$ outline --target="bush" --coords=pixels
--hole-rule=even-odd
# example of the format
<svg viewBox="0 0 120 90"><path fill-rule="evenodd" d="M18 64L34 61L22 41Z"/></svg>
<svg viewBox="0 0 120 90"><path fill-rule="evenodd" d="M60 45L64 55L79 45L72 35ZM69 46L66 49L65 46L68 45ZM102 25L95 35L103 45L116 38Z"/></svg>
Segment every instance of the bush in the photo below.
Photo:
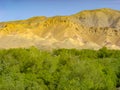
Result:
<svg viewBox="0 0 120 90"><path fill-rule="evenodd" d="M45 51L41 51L35 48L36 47L32 47L28 49L22 49L20 48L18 49L0 50L0 90L116 90L116 87L120 87L120 51L118 50L108 50L107 48L103 48L97 51L84 49L86 50L66 49L62 49L54 50L51 52Z"/></svg>

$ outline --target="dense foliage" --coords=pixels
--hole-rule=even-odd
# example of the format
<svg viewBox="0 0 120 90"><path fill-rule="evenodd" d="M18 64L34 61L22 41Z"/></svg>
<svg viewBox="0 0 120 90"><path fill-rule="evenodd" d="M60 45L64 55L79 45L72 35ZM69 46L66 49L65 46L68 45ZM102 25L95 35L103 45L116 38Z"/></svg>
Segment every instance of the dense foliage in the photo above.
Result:
<svg viewBox="0 0 120 90"><path fill-rule="evenodd" d="M37 49L33 47L32 47L28 49L22 49L20 48L18 49L0 50L0 90L116 90L116 87L120 87L120 51L118 50L107 50L105 47L97 51L93 50L83 50L69 49L71 50L65 49L61 49L50 51L42 51Z"/></svg>

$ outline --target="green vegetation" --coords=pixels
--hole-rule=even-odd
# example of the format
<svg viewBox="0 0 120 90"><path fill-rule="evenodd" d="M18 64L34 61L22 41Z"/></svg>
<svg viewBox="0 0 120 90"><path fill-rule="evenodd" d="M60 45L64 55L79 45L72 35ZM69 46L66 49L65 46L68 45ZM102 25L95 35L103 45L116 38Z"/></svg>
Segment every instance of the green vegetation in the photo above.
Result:
<svg viewBox="0 0 120 90"><path fill-rule="evenodd" d="M0 90L116 90L116 87L120 87L120 51L118 50L109 50L105 47L97 51L93 50L83 50L69 49L71 50L65 49L54 50L51 52L45 51L41 51L33 47L32 47L28 49L22 49L20 48L18 49L0 50Z"/></svg>

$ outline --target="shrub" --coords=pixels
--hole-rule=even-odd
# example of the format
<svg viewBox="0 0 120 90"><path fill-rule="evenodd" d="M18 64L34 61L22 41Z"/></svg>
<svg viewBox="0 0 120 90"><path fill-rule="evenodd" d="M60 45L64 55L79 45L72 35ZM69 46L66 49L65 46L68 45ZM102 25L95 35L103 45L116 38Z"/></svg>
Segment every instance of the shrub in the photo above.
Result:
<svg viewBox="0 0 120 90"><path fill-rule="evenodd" d="M118 50L109 50L105 47L97 51L84 49L86 50L66 49L62 49L54 50L51 52L45 51L41 51L34 47L32 47L28 49L20 48L18 49L0 50L0 90L114 90L117 88L115 87L120 87L120 51Z"/></svg>

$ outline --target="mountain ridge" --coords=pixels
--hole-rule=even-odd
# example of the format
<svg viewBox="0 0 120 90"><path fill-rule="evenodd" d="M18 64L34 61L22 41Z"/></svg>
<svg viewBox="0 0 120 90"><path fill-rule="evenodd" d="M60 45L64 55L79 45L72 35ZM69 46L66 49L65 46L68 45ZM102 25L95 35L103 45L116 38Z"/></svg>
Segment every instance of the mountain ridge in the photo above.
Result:
<svg viewBox="0 0 120 90"><path fill-rule="evenodd" d="M33 46L37 47L41 49L49 49L64 48L68 48L87 49L98 49L104 46L105 46L111 49L120 49L120 11L116 10L109 9L105 8L101 8L103 9L89 10L81 11L81 12L67 16L56 16L52 17L38 16L34 17L24 20L15 21L7 22L1 22L0 25L0 39L1 45L0 43L0 48L9 48L26 47Z"/></svg>

